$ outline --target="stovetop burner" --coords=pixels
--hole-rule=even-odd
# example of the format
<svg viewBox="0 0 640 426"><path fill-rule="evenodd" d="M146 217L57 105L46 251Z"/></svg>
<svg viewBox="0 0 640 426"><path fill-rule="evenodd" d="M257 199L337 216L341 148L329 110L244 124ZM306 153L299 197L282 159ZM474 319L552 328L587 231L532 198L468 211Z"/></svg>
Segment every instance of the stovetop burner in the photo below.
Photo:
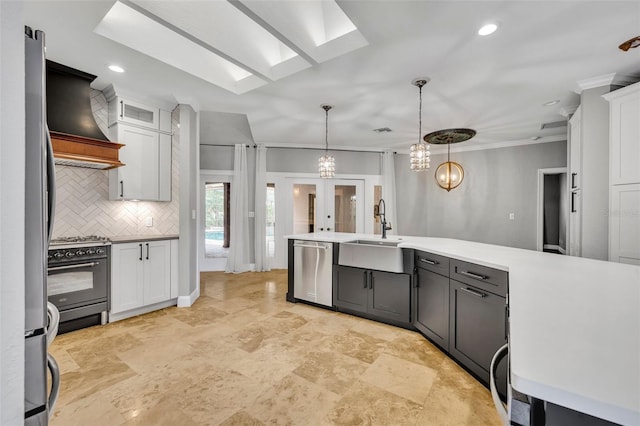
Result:
<svg viewBox="0 0 640 426"><path fill-rule="evenodd" d="M110 240L106 237L94 235L88 236L60 237L50 240L50 246L74 245L81 244L86 244L103 245L110 244Z"/></svg>

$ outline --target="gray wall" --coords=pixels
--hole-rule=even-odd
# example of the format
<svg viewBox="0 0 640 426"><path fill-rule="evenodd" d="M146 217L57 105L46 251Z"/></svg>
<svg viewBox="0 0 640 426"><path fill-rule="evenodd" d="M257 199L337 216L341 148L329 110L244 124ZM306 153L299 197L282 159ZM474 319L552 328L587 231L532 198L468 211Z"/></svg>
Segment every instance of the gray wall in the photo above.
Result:
<svg viewBox="0 0 640 426"><path fill-rule="evenodd" d="M409 155L404 155L396 154L394 160L396 191L396 214L398 223L393 225L397 230L397 235L404 235L427 236L428 232L427 208L431 201L427 193L428 184L433 178L435 169L422 172L415 172L410 170Z"/></svg>
<svg viewBox="0 0 640 426"><path fill-rule="evenodd" d="M25 157L24 146L25 137L24 118L25 103L24 80L24 48L23 11L21 2L0 1L0 94L0 163L0 379L0 425L16 425L24 423L24 236L24 161Z"/></svg>
<svg viewBox="0 0 640 426"><path fill-rule="evenodd" d="M560 212L560 174L555 174L553 175L544 175L544 182L543 227L543 244L559 245L560 233L560 222L559 218Z"/></svg>
<svg viewBox="0 0 640 426"><path fill-rule="evenodd" d="M415 229L422 235L453 238L536 250L537 208L537 169L566 166L566 141L476 151L469 151L451 154L451 159L461 164L465 171L464 181L459 187L449 192L438 187L434 178L435 167L446 160L446 154L432 155L432 168L425 177L414 177L407 180L399 176L396 181L398 196L398 210L402 212L400 230ZM403 168L397 167L396 172L406 176L408 160ZM515 220L508 220L511 212L515 213ZM427 225L426 233L423 223L426 219ZM416 180L427 183L421 185Z"/></svg>
<svg viewBox="0 0 640 426"><path fill-rule="evenodd" d="M609 161L609 103L601 97L612 89L609 85L582 91L581 104L582 115L581 119L582 157L581 201L582 217L582 247L581 256L608 261Z"/></svg>
<svg viewBox="0 0 640 426"><path fill-rule="evenodd" d="M267 172L314 173L318 171L318 160L320 156L324 155L324 150L286 148L270 148L267 152ZM329 150L329 153L335 157L336 163L336 174L377 175L381 173L381 156L379 153L363 152L333 151Z"/></svg>
<svg viewBox="0 0 640 426"><path fill-rule="evenodd" d="M179 194L180 200L179 223L180 234L179 247L179 296L183 297L191 295L199 285L199 273L197 263L198 256L197 247L198 235L197 222L192 213L198 211L198 187L199 183L198 154L198 130L197 115L191 106L181 105L174 113L179 114L180 127L179 132L180 154L180 190Z"/></svg>

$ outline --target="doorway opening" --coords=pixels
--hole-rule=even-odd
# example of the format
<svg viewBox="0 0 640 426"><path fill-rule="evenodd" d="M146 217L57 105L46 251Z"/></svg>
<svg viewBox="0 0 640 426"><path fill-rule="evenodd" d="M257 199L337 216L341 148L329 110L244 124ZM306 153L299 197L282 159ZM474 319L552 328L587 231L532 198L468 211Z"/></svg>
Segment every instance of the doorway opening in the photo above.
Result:
<svg viewBox="0 0 640 426"><path fill-rule="evenodd" d="M229 212L230 206L229 202L230 198L230 182L207 182L205 185L205 227L204 232L205 246L205 257L210 258L228 258L230 235L230 216Z"/></svg>
<svg viewBox="0 0 640 426"><path fill-rule="evenodd" d="M538 220L537 233L537 250L551 253L562 254L566 254L568 237L568 221L567 184L567 175L566 168L538 169L538 191L537 216Z"/></svg>

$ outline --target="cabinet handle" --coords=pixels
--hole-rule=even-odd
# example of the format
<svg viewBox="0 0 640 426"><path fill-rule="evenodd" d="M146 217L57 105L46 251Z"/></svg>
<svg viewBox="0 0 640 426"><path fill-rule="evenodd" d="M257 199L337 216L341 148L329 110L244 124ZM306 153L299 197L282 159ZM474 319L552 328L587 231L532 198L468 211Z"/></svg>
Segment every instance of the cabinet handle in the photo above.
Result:
<svg viewBox="0 0 640 426"><path fill-rule="evenodd" d="M577 173L572 173L571 176L571 189L577 189L576 182Z"/></svg>
<svg viewBox="0 0 640 426"><path fill-rule="evenodd" d="M419 258L419 261L432 265L436 265L440 263L439 262L431 260L424 258Z"/></svg>
<svg viewBox="0 0 640 426"><path fill-rule="evenodd" d="M139 244L140 249L140 253L139 260L142 261L143 259L143 249L142 244Z"/></svg>
<svg viewBox="0 0 640 426"><path fill-rule="evenodd" d="M578 211L575 208L575 197L576 193L575 192L571 192L571 212L573 213Z"/></svg>
<svg viewBox="0 0 640 426"><path fill-rule="evenodd" d="M363 288L365 288L366 289L368 285L368 275L367 277L368 271L365 270L364 273L364 281L363 279L364 284Z"/></svg>
<svg viewBox="0 0 640 426"><path fill-rule="evenodd" d="M332 229L328 227L327 230L328 231L330 231Z"/></svg>
<svg viewBox="0 0 640 426"><path fill-rule="evenodd" d="M124 101L120 101L121 110L120 114L120 118L123 118L123 109L124 111L123 102Z"/></svg>
<svg viewBox="0 0 640 426"><path fill-rule="evenodd" d="M483 275L461 270L462 271L458 271L459 274L470 277L476 279L480 280L484 280L488 278L488 277Z"/></svg>
<svg viewBox="0 0 640 426"><path fill-rule="evenodd" d="M120 182L121 189L120 193L120 197L124 197L124 185L122 179Z"/></svg>
<svg viewBox="0 0 640 426"><path fill-rule="evenodd" d="M146 259L149 260L149 243L146 243L146 248L147 252L146 255Z"/></svg>
<svg viewBox="0 0 640 426"><path fill-rule="evenodd" d="M468 293L481 298L487 297L487 294L465 287L461 287L460 289Z"/></svg>
<svg viewBox="0 0 640 426"><path fill-rule="evenodd" d="M373 273L371 270L370 272L369 289L373 289L374 282L373 282L374 280Z"/></svg>

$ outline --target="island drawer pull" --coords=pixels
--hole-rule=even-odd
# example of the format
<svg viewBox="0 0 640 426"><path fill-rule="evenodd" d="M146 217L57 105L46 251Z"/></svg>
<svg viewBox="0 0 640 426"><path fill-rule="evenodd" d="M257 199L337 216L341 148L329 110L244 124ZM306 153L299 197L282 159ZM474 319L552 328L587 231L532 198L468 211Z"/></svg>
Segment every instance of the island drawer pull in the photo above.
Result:
<svg viewBox="0 0 640 426"><path fill-rule="evenodd" d="M460 289L468 293L481 298L487 297L487 294L474 290L471 289L467 287L461 287Z"/></svg>
<svg viewBox="0 0 640 426"><path fill-rule="evenodd" d="M471 272L461 270L457 272L459 273L459 274L470 277L476 279L481 280L485 280L489 277L484 275L478 274Z"/></svg>
<svg viewBox="0 0 640 426"><path fill-rule="evenodd" d="M419 258L420 261L431 265L435 265L439 264L439 262L424 258Z"/></svg>

